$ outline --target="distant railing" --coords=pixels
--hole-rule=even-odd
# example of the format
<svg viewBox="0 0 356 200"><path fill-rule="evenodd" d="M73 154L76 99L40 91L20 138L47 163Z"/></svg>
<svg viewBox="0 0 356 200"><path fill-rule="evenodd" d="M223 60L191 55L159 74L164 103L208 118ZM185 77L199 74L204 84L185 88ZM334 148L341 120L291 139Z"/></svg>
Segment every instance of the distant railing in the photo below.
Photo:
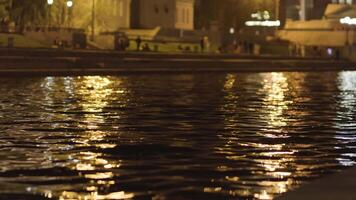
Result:
<svg viewBox="0 0 356 200"><path fill-rule="evenodd" d="M83 29L76 28L60 27L52 27L36 26L29 26L25 28L25 31L30 32L80 32L82 33L86 31Z"/></svg>
<svg viewBox="0 0 356 200"><path fill-rule="evenodd" d="M18 26L10 26L3 24L1 24L0 27L0 33L23 33L23 31L26 32L60 32L79 33L83 33L86 31L83 29L75 28L61 27L57 27L39 26L27 26L23 29L22 29Z"/></svg>

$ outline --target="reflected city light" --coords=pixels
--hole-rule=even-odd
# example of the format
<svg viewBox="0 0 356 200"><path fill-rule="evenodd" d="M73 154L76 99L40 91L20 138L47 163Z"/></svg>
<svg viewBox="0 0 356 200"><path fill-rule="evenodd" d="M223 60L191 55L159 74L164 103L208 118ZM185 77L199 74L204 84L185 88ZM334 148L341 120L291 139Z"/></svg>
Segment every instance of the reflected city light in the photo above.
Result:
<svg viewBox="0 0 356 200"><path fill-rule="evenodd" d="M118 200L131 199L135 196L134 195L133 193L126 193L122 191L118 192L110 193L106 195L101 195L94 191L89 194L83 194L75 192L69 192L65 191L60 195L59 200L71 200L76 199L81 200L79 199L88 200Z"/></svg>
<svg viewBox="0 0 356 200"><path fill-rule="evenodd" d="M343 131L351 127L356 126L356 122L353 120L356 115L356 72L350 72L344 71L346 72L340 72L338 80L339 80L338 89L340 90L339 97L340 101L339 102L339 108L337 114L336 119L338 119L335 125L338 131L333 138L340 140L344 143L349 143L351 144L347 147L351 150L356 150L356 146L352 144L356 143L356 137L347 133L349 132ZM336 159L341 165L346 166L352 166L356 164L354 160L356 154L352 153L344 153L339 156L341 157Z"/></svg>
<svg viewBox="0 0 356 200"><path fill-rule="evenodd" d="M290 180L292 173L288 167L289 164L295 162L294 155L296 151L286 149L286 144L279 144L263 143L244 141L243 136L239 135L245 133L237 131L241 128L240 119L238 113L241 112L241 104L244 103L243 97L239 98L236 92L239 88L237 82L237 75L233 74L228 74L225 79L224 88L226 102L221 109L227 114L224 119L226 127L230 130L229 134L219 135L219 138L226 142L221 146L215 148L216 152L225 155L225 159L238 162L252 160L262 169L253 172L256 176L261 175L266 175L276 180L273 181L265 181L260 183L261 190L246 189L227 191L230 195L246 196L252 196L257 199L273 199L276 194L284 193L296 183ZM262 108L250 111L252 117L254 112L263 114L263 118L270 128L267 132L263 127L256 135L264 138L283 138L288 136L281 134L282 128L288 125L288 120L285 116L285 112L289 111L289 105L294 102L286 100L286 95L290 92L288 80L284 73L269 73L267 74L261 74L263 81L262 89L255 91L263 97L263 103ZM236 184L248 184L250 181L240 176L226 176L224 180ZM244 149L247 148L259 153L244 154L232 151L239 146ZM218 166L217 171L228 171L234 168L227 166ZM204 192L215 192L217 188L208 188Z"/></svg>
<svg viewBox="0 0 356 200"><path fill-rule="evenodd" d="M78 90L78 95L83 96L81 97L85 100L83 104L82 104L84 111L91 112L100 112L108 103L109 96L113 94L114 92L112 87L110 87L112 83L110 79L105 77L94 76L91 76L87 77L83 77L82 79L82 83L83 83L79 91Z"/></svg>
<svg viewBox="0 0 356 200"><path fill-rule="evenodd" d="M24 192L42 197L67 200L72 199L126 199L151 197L155 199L173 199L175 194L190 196L192 191L207 198L256 199L272 199L305 182L331 172L355 165L356 137L354 133L356 110L356 72L326 73L289 73L278 73L219 74L214 79L209 75L168 75L161 79L143 76L105 77L94 76L82 77L50 77L38 79L34 84L37 89L35 95L20 87L0 99L7 111L1 121L4 125L2 146L15 151L4 151L1 166L6 189L13 187L8 182L22 182L15 186L15 192ZM13 110L26 110L25 119ZM21 101L7 100L21 95ZM202 168L203 175L195 172Z"/></svg>
<svg viewBox="0 0 356 200"><path fill-rule="evenodd" d="M226 77L226 81L224 85L225 90L230 90L234 87L237 77L237 75L235 74L228 74Z"/></svg>
<svg viewBox="0 0 356 200"><path fill-rule="evenodd" d="M269 73L263 75L264 79L264 86L261 92L267 95L264 100L266 108L267 116L267 123L272 127L283 127L287 125L286 119L284 117L283 113L288 109L288 105L292 103L292 102L286 100L285 95L289 90L289 86L286 78L283 73Z"/></svg>
<svg viewBox="0 0 356 200"><path fill-rule="evenodd" d="M99 129L101 125L105 123L105 119L102 114L105 107L109 104L112 99L121 100L126 90L126 88L114 90L113 83L110 78L106 77L92 76L78 78L68 77L59 78L51 77L45 78L41 85L46 101L49 105L55 104L56 96L59 92L64 92L69 99L81 99L77 106L82 110L75 110L75 112L82 113L82 120L78 127L86 130L73 140L77 147L93 147L102 149L115 148L116 144L105 143L105 138L108 133ZM75 199L86 199L90 200L107 199L129 199L134 197L134 194L121 191L107 194L102 194L99 190L100 187L107 187L116 184L115 180L111 180L114 176L113 172L106 172L101 170L119 169L122 164L122 160L108 160L103 157L102 153L98 153L89 151L80 151L79 153L73 153L66 158L71 165L67 166L80 173L85 178L91 180L91 186L85 187L86 192L77 192L66 190L60 193L49 190L44 190L44 196L50 198L54 195L64 200ZM121 80L115 78L115 84L120 86ZM55 118L60 114L57 114L52 116ZM71 107L66 108L69 112Z"/></svg>

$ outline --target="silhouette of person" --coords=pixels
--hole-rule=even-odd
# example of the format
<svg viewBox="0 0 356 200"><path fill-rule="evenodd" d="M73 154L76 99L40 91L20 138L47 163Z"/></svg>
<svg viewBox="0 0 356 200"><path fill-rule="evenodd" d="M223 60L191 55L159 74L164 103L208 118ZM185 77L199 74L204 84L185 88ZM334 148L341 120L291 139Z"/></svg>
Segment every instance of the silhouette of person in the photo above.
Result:
<svg viewBox="0 0 356 200"><path fill-rule="evenodd" d="M142 40L140 36L139 35L136 39L137 51L140 51Z"/></svg>

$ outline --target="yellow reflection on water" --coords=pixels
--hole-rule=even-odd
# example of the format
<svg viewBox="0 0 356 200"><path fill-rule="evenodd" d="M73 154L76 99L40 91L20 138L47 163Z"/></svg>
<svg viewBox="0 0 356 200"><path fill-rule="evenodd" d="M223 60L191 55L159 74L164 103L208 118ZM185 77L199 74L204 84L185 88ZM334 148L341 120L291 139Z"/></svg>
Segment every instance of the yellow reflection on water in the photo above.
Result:
<svg viewBox="0 0 356 200"><path fill-rule="evenodd" d="M252 196L257 199L273 199L275 194L279 194L285 192L295 184L290 178L292 174L288 167L289 164L294 162L294 150L286 148L285 144L262 143L245 141L241 140L238 129L241 124L238 114L241 110L241 104L240 99L237 95L237 83L238 77L233 74L228 74L225 79L224 88L226 94L225 98L228 103L223 105L222 110L228 114L225 117L225 126L232 129L229 134L221 134L217 135L225 142L222 146L214 148L216 151L224 155L226 159L236 161L253 160L262 170L252 171L257 176L268 176L274 179L271 181L259 182L260 190L256 190L249 188L231 191L227 191L230 195L247 196ZM301 91L300 80L288 80L288 75L284 73L266 73L260 75L263 84L261 89L255 91L264 97L261 110L252 110L259 113L261 117L267 124L268 131L264 128L256 133L256 137L273 138L280 138L289 137L285 133L281 134L283 128L288 125L288 118L285 112L289 112L289 105L294 103L286 98L292 92L296 93ZM254 184L254 181L247 180L243 177L235 176L226 176L225 180L234 184ZM259 153L238 154L234 151L235 145L253 149ZM228 170L232 167L226 166L220 166L216 169L220 171ZM216 190L216 188L205 188L204 192L221 192Z"/></svg>
<svg viewBox="0 0 356 200"><path fill-rule="evenodd" d="M75 80L75 97L81 99L78 105L79 109L83 112L80 127L86 130L81 136L75 139L75 142L79 144L78 146L102 148L100 149L112 148L116 146L115 144L105 143L105 139L110 133L100 128L106 123L105 112L105 107L109 105L113 101L123 98L123 96L126 91L125 89L114 89L123 82L120 79L107 77L93 76L88 76L86 77L81 77ZM68 158L73 163L70 167L77 171L79 171L81 175L87 179L90 179L90 184L85 185L85 191L81 192L65 191L61 192L59 199L67 200L70 199L85 199L89 200L112 199L129 199L134 197L134 194L121 191L108 194L102 194L98 189L108 187L111 185L116 184L113 173L105 170L116 169L120 167L122 162L121 160L111 160L103 158L102 153L87 151L83 151L72 155Z"/></svg>
<svg viewBox="0 0 356 200"><path fill-rule="evenodd" d="M89 174L85 174L85 178L92 179L93 179L96 180L94 179L100 180L112 178L114 176L112 172L99 172L101 173Z"/></svg>
<svg viewBox="0 0 356 200"><path fill-rule="evenodd" d="M234 86L237 79L237 75L235 74L227 74L226 79L224 86L225 90L231 90Z"/></svg>
<svg viewBox="0 0 356 200"><path fill-rule="evenodd" d="M65 191L64 193L63 191L59 198L61 200L104 200L116 200L131 199L135 196L134 195L133 193L126 193L123 191L116 192L107 194L108 195L101 195L96 191L92 192L88 194L83 194L75 192L69 192ZM91 189L93 188L88 188Z"/></svg>
<svg viewBox="0 0 356 200"><path fill-rule="evenodd" d="M287 125L286 119L283 116L284 111L288 109L288 105L292 102L286 100L285 97L289 90L289 85L287 81L287 77L282 73L269 73L263 75L264 80L264 84L263 88L261 92L266 94L266 97L264 98L264 102L267 113L267 123L272 127L282 127Z"/></svg>
<svg viewBox="0 0 356 200"><path fill-rule="evenodd" d="M109 101L108 100L109 96L113 94L114 92L112 86L112 82L109 78L105 77L95 76L89 76L87 77L83 77L81 81L82 81L82 86L80 90L79 91L79 95L83 97L83 100L81 106L82 106L84 111L93 112L93 111L100 112L107 105Z"/></svg>

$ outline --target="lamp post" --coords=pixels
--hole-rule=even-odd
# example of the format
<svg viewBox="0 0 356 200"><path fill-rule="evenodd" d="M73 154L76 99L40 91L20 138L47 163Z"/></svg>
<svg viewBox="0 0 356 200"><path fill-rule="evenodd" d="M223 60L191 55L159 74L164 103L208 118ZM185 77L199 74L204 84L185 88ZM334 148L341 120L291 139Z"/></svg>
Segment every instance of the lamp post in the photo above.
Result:
<svg viewBox="0 0 356 200"><path fill-rule="evenodd" d="M68 0L66 3L67 7L70 8L73 6L73 1L72 0Z"/></svg>
<svg viewBox="0 0 356 200"><path fill-rule="evenodd" d="M72 16L72 12L71 8L73 7L73 1L71 0L67 0L66 5L68 9L67 18L67 28L71 28L70 27Z"/></svg>
<svg viewBox="0 0 356 200"><path fill-rule="evenodd" d="M49 7L49 22L48 26L51 27L52 16L52 12L51 9L52 11L52 6L54 2L54 0L47 0L47 3Z"/></svg>
<svg viewBox="0 0 356 200"><path fill-rule="evenodd" d="M276 3L275 8L275 18L276 20L280 20L280 0L274 0L276 1L275 5Z"/></svg>
<svg viewBox="0 0 356 200"><path fill-rule="evenodd" d="M91 27L91 41L94 41L95 37L95 0L92 0L92 12Z"/></svg>

